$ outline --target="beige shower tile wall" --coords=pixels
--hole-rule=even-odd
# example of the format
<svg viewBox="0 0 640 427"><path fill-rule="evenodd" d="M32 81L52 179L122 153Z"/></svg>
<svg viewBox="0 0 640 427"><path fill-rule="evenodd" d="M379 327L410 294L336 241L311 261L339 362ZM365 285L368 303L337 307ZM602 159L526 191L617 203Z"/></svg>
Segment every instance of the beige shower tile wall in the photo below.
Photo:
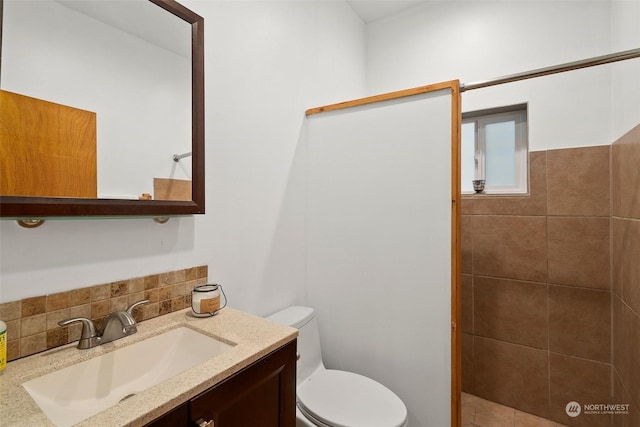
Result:
<svg viewBox="0 0 640 427"><path fill-rule="evenodd" d="M99 329L106 315L116 310L123 310L133 303L148 298L150 302L134 310L134 316L138 322L173 312L191 306L191 290L198 285L207 283L208 266L195 267L87 287L50 295L40 296L0 304L0 317L7 325L7 349L9 361L70 343L79 339L82 327L79 323L60 328L56 322L73 317L85 317L93 320Z"/></svg>
<svg viewBox="0 0 640 427"><path fill-rule="evenodd" d="M547 161L547 174L549 183L547 205L547 214L558 216L583 216L610 217L610 169L608 164L602 165L605 158L609 161L610 145L597 147L554 150L548 152Z"/></svg>
<svg viewBox="0 0 640 427"><path fill-rule="evenodd" d="M611 383L610 200L610 145L536 152L530 153L530 194L525 196L498 196L480 195L464 196L462 208L462 265L463 391L570 426L611 426L611 416L583 415L572 419L565 414L565 405L572 400L585 403L609 403L611 399Z"/></svg>
<svg viewBox="0 0 640 427"><path fill-rule="evenodd" d="M614 401L631 404L629 415L614 418L614 427L630 427L640 425L640 165L640 126L637 126L612 145L612 163L613 167L612 182L612 286L613 308L613 367Z"/></svg>
<svg viewBox="0 0 640 427"><path fill-rule="evenodd" d="M548 278L551 283L600 289L610 291L610 252L609 247L610 217L585 217L581 216L569 217L556 217L548 216L547 221L548 230L547 241L548 267Z"/></svg>

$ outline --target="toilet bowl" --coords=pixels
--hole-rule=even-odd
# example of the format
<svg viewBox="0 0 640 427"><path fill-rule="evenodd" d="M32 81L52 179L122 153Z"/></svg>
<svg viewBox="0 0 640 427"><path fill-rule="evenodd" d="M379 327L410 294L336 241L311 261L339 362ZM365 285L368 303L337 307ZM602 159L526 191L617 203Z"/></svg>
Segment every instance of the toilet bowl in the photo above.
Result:
<svg viewBox="0 0 640 427"><path fill-rule="evenodd" d="M299 357L297 364L297 387L296 398L297 410L297 427L404 427L408 425L406 408L401 399L386 387L370 378L355 373L337 370L326 369L322 361L318 327L313 308L292 306L271 315L268 319L278 323L297 328L299 332L297 345Z"/></svg>

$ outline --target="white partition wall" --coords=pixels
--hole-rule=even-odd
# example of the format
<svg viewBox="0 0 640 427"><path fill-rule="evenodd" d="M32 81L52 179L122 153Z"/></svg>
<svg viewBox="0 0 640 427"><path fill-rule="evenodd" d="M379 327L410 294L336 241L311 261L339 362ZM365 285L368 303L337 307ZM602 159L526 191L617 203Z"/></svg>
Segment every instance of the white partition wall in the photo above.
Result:
<svg viewBox="0 0 640 427"><path fill-rule="evenodd" d="M397 393L409 408L409 426L449 426L451 422L451 387L452 228L452 151L452 90L443 90L310 115L306 123L309 158L307 228L307 303L317 310L326 367L354 371L376 379Z"/></svg>

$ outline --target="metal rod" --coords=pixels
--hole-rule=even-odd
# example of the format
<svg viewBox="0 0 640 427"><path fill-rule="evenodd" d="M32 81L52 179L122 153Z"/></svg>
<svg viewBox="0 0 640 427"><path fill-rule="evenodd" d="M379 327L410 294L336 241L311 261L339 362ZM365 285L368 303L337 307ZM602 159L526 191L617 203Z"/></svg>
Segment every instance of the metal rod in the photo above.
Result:
<svg viewBox="0 0 640 427"><path fill-rule="evenodd" d="M179 162L180 159L188 157L192 155L192 152L187 152L189 153L179 154L181 155L175 154L173 155L173 159L175 162Z"/></svg>
<svg viewBox="0 0 640 427"><path fill-rule="evenodd" d="M574 70L584 68L616 62L640 57L640 48L629 50L572 62L557 65L500 77L489 80L474 82L460 85L461 92L507 83Z"/></svg>

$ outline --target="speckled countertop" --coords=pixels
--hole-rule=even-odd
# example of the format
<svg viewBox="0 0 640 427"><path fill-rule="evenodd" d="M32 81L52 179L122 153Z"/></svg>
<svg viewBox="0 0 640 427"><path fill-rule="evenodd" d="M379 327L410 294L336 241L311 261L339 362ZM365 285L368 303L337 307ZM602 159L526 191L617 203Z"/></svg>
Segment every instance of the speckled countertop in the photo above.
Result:
<svg viewBox="0 0 640 427"><path fill-rule="evenodd" d="M0 423L3 427L14 426L48 426L53 425L21 384L32 379L165 332L178 327L185 326L233 345L233 348L138 394L78 424L80 426L142 426L235 373L297 337L297 330L226 307L215 316L208 318L196 318L190 315L190 308L139 323L137 334L87 350L79 350L74 343L8 363L6 369L0 373Z"/></svg>

